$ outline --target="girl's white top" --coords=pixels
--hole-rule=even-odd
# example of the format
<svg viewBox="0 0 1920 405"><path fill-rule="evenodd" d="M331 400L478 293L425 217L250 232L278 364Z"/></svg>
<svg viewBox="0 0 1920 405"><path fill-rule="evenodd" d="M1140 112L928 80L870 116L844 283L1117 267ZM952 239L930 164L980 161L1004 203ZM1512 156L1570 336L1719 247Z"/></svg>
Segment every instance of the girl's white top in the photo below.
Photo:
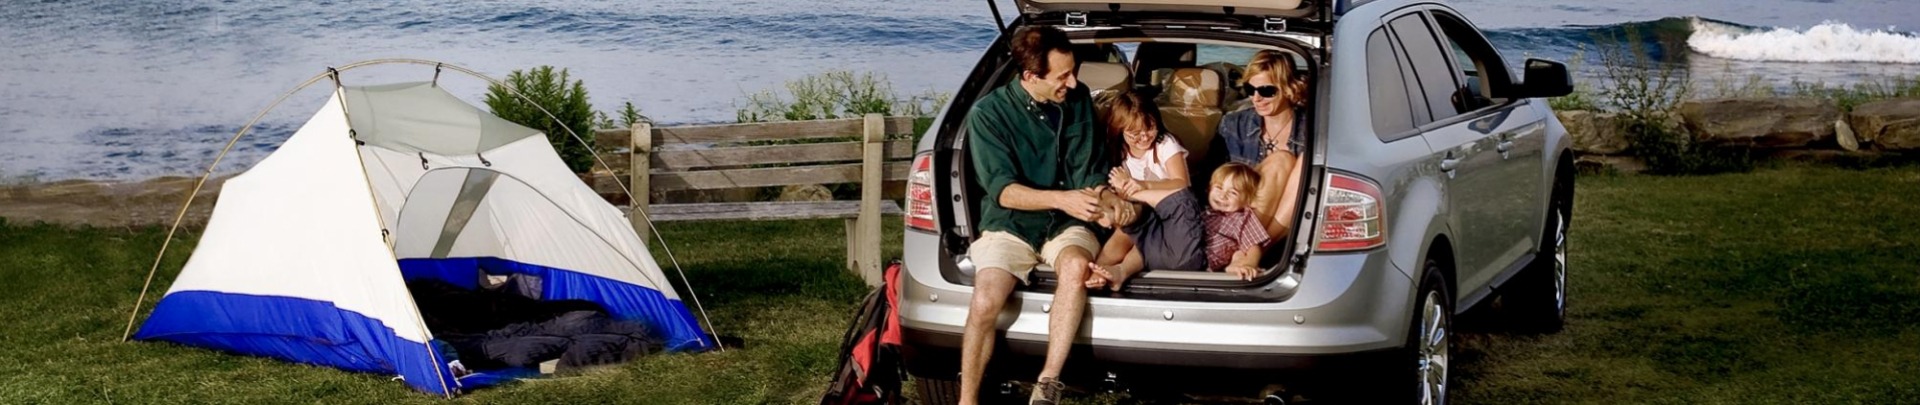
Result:
<svg viewBox="0 0 1920 405"><path fill-rule="evenodd" d="M1138 181L1156 181L1170 178L1167 172L1166 162L1176 159L1184 159L1181 155L1187 152L1174 136L1162 135L1162 141L1152 147L1145 156L1134 156L1130 148L1123 163L1132 178Z"/></svg>

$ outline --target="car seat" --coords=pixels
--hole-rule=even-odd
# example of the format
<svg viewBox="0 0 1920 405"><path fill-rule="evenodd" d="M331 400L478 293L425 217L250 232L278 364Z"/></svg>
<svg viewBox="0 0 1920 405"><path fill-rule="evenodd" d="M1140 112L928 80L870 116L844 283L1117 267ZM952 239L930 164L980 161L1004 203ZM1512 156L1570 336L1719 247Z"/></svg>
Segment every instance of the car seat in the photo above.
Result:
<svg viewBox="0 0 1920 405"><path fill-rule="evenodd" d="M1190 166L1203 160L1211 150L1223 113L1220 106L1224 95L1224 82L1217 71L1203 68L1177 68L1167 75L1163 90L1156 101L1164 127L1175 136L1188 151L1188 159Z"/></svg>
<svg viewBox="0 0 1920 405"><path fill-rule="evenodd" d="M1109 62L1090 62L1081 62L1079 69L1079 80L1088 87L1092 94L1097 98L1104 93L1122 91L1127 90L1131 85L1132 74L1129 68L1124 64Z"/></svg>

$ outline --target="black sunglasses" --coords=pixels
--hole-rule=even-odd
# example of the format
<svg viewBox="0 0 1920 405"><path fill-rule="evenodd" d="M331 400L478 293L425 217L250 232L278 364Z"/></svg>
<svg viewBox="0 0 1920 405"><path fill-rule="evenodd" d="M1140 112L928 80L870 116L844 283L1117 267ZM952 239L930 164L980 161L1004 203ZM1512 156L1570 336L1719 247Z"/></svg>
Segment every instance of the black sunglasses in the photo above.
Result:
<svg viewBox="0 0 1920 405"><path fill-rule="evenodd" d="M1269 85L1256 87L1249 85L1242 85L1240 91L1251 96L1256 94L1264 98L1269 98L1273 97L1279 92L1279 88L1274 85Z"/></svg>

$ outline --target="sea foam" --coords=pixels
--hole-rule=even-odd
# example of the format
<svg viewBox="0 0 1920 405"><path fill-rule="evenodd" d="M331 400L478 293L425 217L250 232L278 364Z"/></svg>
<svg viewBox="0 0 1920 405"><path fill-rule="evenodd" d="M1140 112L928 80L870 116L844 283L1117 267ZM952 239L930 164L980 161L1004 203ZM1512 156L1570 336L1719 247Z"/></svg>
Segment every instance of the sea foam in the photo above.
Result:
<svg viewBox="0 0 1920 405"><path fill-rule="evenodd" d="M1689 47L1696 52L1721 58L1756 61L1812 62L1858 62L1920 64L1920 36L1888 30L1861 30L1844 23L1827 22L1802 30L1780 28L1772 29L1750 29L1697 20L1693 23L1695 31L1688 41Z"/></svg>

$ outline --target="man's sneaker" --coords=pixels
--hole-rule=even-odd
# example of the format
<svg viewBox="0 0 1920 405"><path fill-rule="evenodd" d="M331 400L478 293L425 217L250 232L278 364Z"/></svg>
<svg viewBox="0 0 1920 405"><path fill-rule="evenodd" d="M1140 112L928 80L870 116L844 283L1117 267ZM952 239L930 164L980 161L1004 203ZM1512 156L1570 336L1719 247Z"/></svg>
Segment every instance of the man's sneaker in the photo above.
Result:
<svg viewBox="0 0 1920 405"><path fill-rule="evenodd" d="M1055 405L1059 403L1061 393L1065 387L1057 378L1048 377L1044 377L1034 384L1030 400L1029 405Z"/></svg>

